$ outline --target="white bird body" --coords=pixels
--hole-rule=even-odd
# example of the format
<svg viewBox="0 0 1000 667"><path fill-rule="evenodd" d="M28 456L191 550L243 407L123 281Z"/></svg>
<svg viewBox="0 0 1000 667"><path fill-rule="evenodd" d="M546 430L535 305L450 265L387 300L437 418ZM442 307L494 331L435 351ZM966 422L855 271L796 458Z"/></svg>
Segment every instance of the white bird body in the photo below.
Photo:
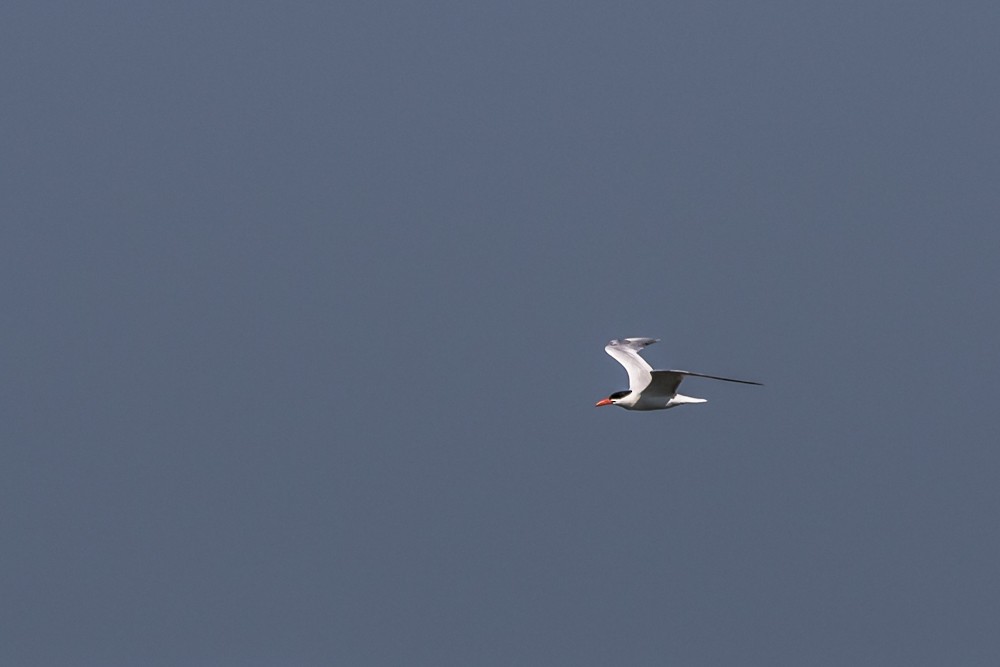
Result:
<svg viewBox="0 0 1000 667"><path fill-rule="evenodd" d="M654 370L640 355L641 349L660 340L649 338L626 338L611 340L605 348L606 352L625 367L629 380L629 390L617 392L598 402L596 406L615 405L626 409L647 411L672 408L682 404L705 403L706 399L691 397L677 393L677 389L684 378L690 376L707 378L745 384L758 385L762 383L678 370Z"/></svg>

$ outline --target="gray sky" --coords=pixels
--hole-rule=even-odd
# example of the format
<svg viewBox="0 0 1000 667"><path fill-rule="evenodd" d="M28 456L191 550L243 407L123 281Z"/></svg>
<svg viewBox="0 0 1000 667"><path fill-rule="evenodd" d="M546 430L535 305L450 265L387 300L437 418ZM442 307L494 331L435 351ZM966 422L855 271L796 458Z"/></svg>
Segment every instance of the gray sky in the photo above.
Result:
<svg viewBox="0 0 1000 667"><path fill-rule="evenodd" d="M10 3L1 8L3 279L0 662L15 665L995 665L1000 654L1000 428L998 422L1000 239L1000 10L995 2L672 2ZM627 383L623 370L601 349L609 337L660 336L646 355L654 365L763 380L764 389L689 379L684 390L709 404L644 415L592 404Z"/></svg>

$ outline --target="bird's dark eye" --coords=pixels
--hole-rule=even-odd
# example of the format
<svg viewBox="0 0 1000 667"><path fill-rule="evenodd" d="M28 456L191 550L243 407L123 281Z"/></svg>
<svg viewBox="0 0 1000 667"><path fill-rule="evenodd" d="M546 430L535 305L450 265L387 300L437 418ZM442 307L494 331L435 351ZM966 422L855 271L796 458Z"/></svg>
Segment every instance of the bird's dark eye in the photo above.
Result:
<svg viewBox="0 0 1000 667"><path fill-rule="evenodd" d="M619 391L614 393L609 396L609 398L614 399L619 399L624 397L630 394L632 390L625 390Z"/></svg>

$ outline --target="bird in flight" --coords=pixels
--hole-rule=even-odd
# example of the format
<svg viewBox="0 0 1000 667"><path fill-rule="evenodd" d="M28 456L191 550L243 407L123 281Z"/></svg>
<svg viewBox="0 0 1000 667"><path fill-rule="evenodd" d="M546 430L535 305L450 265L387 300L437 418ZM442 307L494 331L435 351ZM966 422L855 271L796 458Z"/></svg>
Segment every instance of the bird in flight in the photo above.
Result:
<svg viewBox="0 0 1000 667"><path fill-rule="evenodd" d="M655 370L639 355L643 348L659 341L659 339L634 337L630 338L611 340L605 348L606 352L625 367L629 380L629 389L616 392L597 402L595 407L614 405L630 410L655 410L672 408L684 404L705 403L706 399L690 397L677 393L677 389L684 378L688 376L707 378L745 384L763 386L758 382L728 378L680 370Z"/></svg>

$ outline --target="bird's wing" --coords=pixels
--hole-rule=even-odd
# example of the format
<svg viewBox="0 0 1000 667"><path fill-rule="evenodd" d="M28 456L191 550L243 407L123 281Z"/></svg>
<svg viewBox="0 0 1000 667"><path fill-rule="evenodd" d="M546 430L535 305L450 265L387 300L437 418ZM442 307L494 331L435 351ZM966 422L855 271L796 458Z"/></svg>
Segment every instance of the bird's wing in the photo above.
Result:
<svg viewBox="0 0 1000 667"><path fill-rule="evenodd" d="M699 377L752 385L762 386L762 383L757 382L723 377L680 370L659 370L651 372L651 382L646 392L655 395L671 395L675 394L680 383L687 376Z"/></svg>
<svg viewBox="0 0 1000 667"><path fill-rule="evenodd" d="M646 338L627 338L611 340L604 349L608 354L625 367L628 374L630 391L641 392L651 381L652 368L639 354L642 349L658 341L658 339Z"/></svg>
<svg viewBox="0 0 1000 667"><path fill-rule="evenodd" d="M671 397L676 394L678 388L685 375L681 372L666 370L660 370L651 372L651 381L645 393L651 396L662 396Z"/></svg>

